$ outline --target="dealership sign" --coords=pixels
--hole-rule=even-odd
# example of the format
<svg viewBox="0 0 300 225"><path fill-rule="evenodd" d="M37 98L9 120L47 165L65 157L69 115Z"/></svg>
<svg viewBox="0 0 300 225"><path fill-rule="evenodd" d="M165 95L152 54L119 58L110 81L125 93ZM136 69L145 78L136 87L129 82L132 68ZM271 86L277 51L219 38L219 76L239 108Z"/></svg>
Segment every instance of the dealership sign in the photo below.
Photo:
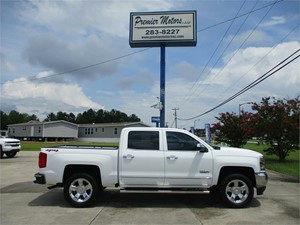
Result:
<svg viewBox="0 0 300 225"><path fill-rule="evenodd" d="M196 46L197 39L196 22L196 11L169 11L166 12L130 13L130 33L129 42L131 47L149 47L172 46Z"/></svg>

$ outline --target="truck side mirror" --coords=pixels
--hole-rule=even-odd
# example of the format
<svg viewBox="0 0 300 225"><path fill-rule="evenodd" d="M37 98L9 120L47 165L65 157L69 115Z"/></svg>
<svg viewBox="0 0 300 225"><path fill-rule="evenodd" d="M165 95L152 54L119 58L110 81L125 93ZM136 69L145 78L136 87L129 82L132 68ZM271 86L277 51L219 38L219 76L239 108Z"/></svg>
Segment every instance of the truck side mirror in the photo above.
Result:
<svg viewBox="0 0 300 225"><path fill-rule="evenodd" d="M201 153L209 152L208 151L208 149L200 143L197 143L197 150Z"/></svg>

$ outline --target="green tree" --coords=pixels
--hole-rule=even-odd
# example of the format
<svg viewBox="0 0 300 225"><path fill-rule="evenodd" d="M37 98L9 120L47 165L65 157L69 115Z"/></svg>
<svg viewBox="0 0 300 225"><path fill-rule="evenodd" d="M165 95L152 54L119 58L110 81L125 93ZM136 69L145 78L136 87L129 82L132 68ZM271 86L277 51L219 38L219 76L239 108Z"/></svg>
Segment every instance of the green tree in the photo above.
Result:
<svg viewBox="0 0 300 225"><path fill-rule="evenodd" d="M52 121L56 121L57 119L56 115L53 113L51 113L47 115L44 121L47 122Z"/></svg>
<svg viewBox="0 0 300 225"><path fill-rule="evenodd" d="M64 120L69 122L81 124L96 123L107 123L128 122L136 122L141 120L137 117L137 116L133 114L128 117L128 115L127 114L117 110L113 109L111 111L107 111L102 109L96 111L92 109L88 109L90 110L85 111L82 113L78 113L76 117L73 113L68 113L60 111L56 114L52 113L48 114L45 120L44 119L45 122L49 121Z"/></svg>
<svg viewBox="0 0 300 225"><path fill-rule="evenodd" d="M135 114L131 114L128 118L128 122L140 122L140 118L138 118Z"/></svg>
<svg viewBox="0 0 300 225"><path fill-rule="evenodd" d="M1 118L1 128L2 130L6 130L7 129L7 125L21 123L25 123L33 120L38 121L39 121L38 117L34 114L30 115L26 113L20 113L15 110L13 110L8 114L7 114L0 110Z"/></svg>
<svg viewBox="0 0 300 225"><path fill-rule="evenodd" d="M218 114L221 116L215 118L220 121L219 122L213 125L212 129L216 129L217 133L216 141L226 143L233 147L240 147L245 144L252 134L252 130L250 126L250 122L253 115L249 113L243 111L242 110L241 115L237 115L234 113L222 113Z"/></svg>
<svg viewBox="0 0 300 225"><path fill-rule="evenodd" d="M7 129L8 121L8 115L4 112L0 110L0 118L1 126L1 130L5 130Z"/></svg>
<svg viewBox="0 0 300 225"><path fill-rule="evenodd" d="M7 124L13 124L26 122L24 120L24 116L20 113L15 110L12 110L8 115L8 119Z"/></svg>
<svg viewBox="0 0 300 225"><path fill-rule="evenodd" d="M71 113L69 113L67 117L67 121L72 123L76 123L76 118L75 114Z"/></svg>
<svg viewBox="0 0 300 225"><path fill-rule="evenodd" d="M90 109L86 111L81 114L78 114L76 122L80 124L95 123L96 119L96 112L92 109Z"/></svg>
<svg viewBox="0 0 300 225"><path fill-rule="evenodd" d="M286 160L284 159L288 156L289 152L299 150L299 110L300 105L299 96L297 98L289 100L285 99L277 99L273 97L271 101L271 97L263 98L259 104L255 103L252 107L252 109L257 111L252 121L255 127L255 134L261 139L267 142L271 146L264 151L268 154L274 154L279 157L279 161L282 162Z"/></svg>

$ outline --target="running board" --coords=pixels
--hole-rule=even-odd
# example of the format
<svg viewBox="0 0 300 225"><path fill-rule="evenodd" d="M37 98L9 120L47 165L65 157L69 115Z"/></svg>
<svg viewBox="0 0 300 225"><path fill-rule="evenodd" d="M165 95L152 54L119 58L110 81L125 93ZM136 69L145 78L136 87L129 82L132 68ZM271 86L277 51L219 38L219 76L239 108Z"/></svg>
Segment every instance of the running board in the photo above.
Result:
<svg viewBox="0 0 300 225"><path fill-rule="evenodd" d="M123 193L152 193L173 194L209 194L210 192L209 190L191 189L192 190L184 189L183 190L177 189L173 189L175 190L169 189L165 189L167 190L161 189L120 189L120 192Z"/></svg>

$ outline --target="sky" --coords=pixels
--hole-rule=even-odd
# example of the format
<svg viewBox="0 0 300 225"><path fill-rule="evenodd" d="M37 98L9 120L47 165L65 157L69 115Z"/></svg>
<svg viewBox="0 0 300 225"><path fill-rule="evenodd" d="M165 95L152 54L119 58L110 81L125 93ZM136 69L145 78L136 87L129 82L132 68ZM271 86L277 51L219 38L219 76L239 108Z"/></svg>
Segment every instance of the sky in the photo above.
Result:
<svg viewBox="0 0 300 225"><path fill-rule="evenodd" d="M246 92L205 115L198 117L226 100L260 77L300 48L299 14L300 8L298 0L231 1L179 0L68 0L47 1L29 0L1 0L1 110L7 113L14 109L21 113L36 114L41 121L50 113L60 111L77 114L90 109L119 110L129 115L135 114L146 124L155 126L150 117L159 116L159 110L150 106L159 102L160 90L160 47L131 48L129 44L129 24L130 12L147 12L193 10L197 10L197 45L193 47L166 47L166 96L165 105L166 121L169 127L175 127L174 109L177 108L177 127L188 129L192 126L203 129L205 123L215 124L220 113L227 112L251 111L251 105L246 102L260 102L263 97L294 98L300 94L299 58L289 64Z"/></svg>

